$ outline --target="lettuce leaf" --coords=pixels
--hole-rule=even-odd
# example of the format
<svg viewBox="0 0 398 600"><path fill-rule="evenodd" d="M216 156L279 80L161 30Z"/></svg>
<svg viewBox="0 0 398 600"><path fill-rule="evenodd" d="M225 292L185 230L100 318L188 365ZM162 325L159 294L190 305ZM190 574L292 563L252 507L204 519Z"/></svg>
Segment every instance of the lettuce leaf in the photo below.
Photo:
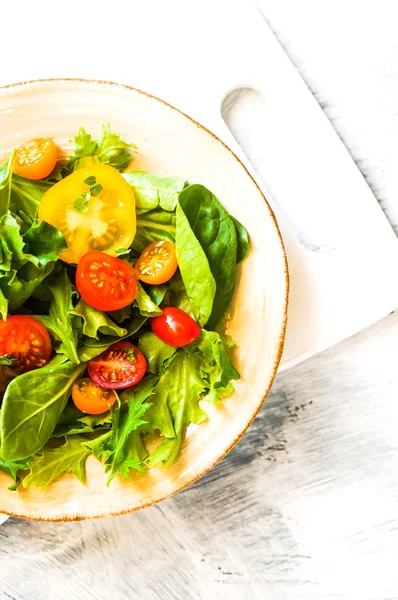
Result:
<svg viewBox="0 0 398 600"><path fill-rule="evenodd" d="M13 173L11 185L10 211L17 215L24 214L33 222L37 217L40 201L46 191L52 187L53 183L46 181L34 181L26 179Z"/></svg>
<svg viewBox="0 0 398 600"><path fill-rule="evenodd" d="M63 473L74 473L79 480L83 483L85 479L85 463L90 451L84 444L85 439L79 436L67 436L64 444L58 447L52 447L46 446L40 451L39 456L29 465L30 473L23 479L23 487L26 488L33 485L44 490L56 479Z"/></svg>
<svg viewBox="0 0 398 600"><path fill-rule="evenodd" d="M83 335L99 340L99 334L114 336L119 337L124 337L127 333L127 329L120 327L105 313L90 306L82 299L80 299L76 307L69 311L69 314L79 317L83 323L82 328Z"/></svg>
<svg viewBox="0 0 398 600"><path fill-rule="evenodd" d="M146 292L140 283L137 280L137 292L134 304L139 308L140 314L146 317L153 317L158 316L162 314L162 310L153 302L151 298Z"/></svg>
<svg viewBox="0 0 398 600"><path fill-rule="evenodd" d="M142 215L138 215L136 223L137 227L135 237L131 248L139 255L145 249L148 244L154 241L168 240L175 244L176 222L176 214L173 212L165 211L159 208L157 208Z"/></svg>
<svg viewBox="0 0 398 600"><path fill-rule="evenodd" d="M186 186L188 182L181 178L175 177L167 177L156 175L142 171L129 171L122 174L129 184L133 187L136 200L136 208L137 216L157 208L160 208L167 211L174 211L177 204L179 192Z"/></svg>
<svg viewBox="0 0 398 600"><path fill-rule="evenodd" d="M208 417L199 404L200 399L206 388L202 375L202 366L203 360L197 353L189 354L183 350L176 353L168 369L160 378L151 398L152 404L146 415L147 420L154 430L158 430L166 438L148 459L148 463L154 466L161 464L172 465L178 453L183 437L183 428L191 423L201 424Z"/></svg>
<svg viewBox="0 0 398 600"><path fill-rule="evenodd" d="M147 364L147 371L151 373L161 375L165 370L169 360L173 357L177 350L177 348L167 344L161 340L151 331L145 331L140 334L138 347L146 358Z"/></svg>

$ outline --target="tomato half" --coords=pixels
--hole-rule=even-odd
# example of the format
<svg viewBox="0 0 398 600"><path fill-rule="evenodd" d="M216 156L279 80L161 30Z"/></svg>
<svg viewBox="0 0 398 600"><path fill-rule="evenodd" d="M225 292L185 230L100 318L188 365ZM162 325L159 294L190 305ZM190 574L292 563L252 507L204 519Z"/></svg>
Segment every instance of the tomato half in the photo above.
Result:
<svg viewBox="0 0 398 600"><path fill-rule="evenodd" d="M160 339L166 343L173 346L184 346L190 343L200 335L201 329L199 325L185 312L178 308L169 306L167 307L162 307L162 315L150 319L150 325L153 332Z"/></svg>
<svg viewBox="0 0 398 600"><path fill-rule="evenodd" d="M81 378L75 381L72 387L72 399L76 407L83 412L87 414L102 414L110 410L110 407L116 402L117 398L116 393L112 390L104 390L91 379L87 377L88 378Z"/></svg>
<svg viewBox="0 0 398 600"><path fill-rule="evenodd" d="M87 304L99 310L106 311L117 310L126 306L135 299L137 288L134 269L128 264L120 259L119 259L98 251L87 252L80 260L76 272L76 285L80 294Z"/></svg>
<svg viewBox="0 0 398 600"><path fill-rule="evenodd" d="M18 174L30 180L39 180L48 177L56 166L57 158L57 148L52 138L35 138L21 145L15 152L13 160L13 170Z"/></svg>
<svg viewBox="0 0 398 600"><path fill-rule="evenodd" d="M146 283L156 285L165 283L174 275L177 269L177 262L175 246L170 242L166 240L162 241L154 241L145 248L138 260L135 266L138 278Z"/></svg>
<svg viewBox="0 0 398 600"><path fill-rule="evenodd" d="M93 250L100 250L113 255L118 248L129 248L134 238L136 230L135 197L132 188L114 167L100 163L81 168L57 183L44 194L41 200L39 208L39 219L47 222L58 228L64 236L69 248L58 256L63 260L70 263L78 263L79 259L87 252Z"/></svg>
<svg viewBox="0 0 398 600"><path fill-rule="evenodd" d="M9 316L6 321L0 321L0 356L12 355L18 359L18 365L22 373L44 366L49 360L52 350L51 341L48 333L44 326L31 316L16 315L14 316Z"/></svg>
<svg viewBox="0 0 398 600"><path fill-rule="evenodd" d="M116 389L126 388L136 384L141 380L146 371L146 362L145 358L139 349L129 342L120 341L114 344L97 357L89 361L88 366L88 373L92 380L103 388Z"/></svg>

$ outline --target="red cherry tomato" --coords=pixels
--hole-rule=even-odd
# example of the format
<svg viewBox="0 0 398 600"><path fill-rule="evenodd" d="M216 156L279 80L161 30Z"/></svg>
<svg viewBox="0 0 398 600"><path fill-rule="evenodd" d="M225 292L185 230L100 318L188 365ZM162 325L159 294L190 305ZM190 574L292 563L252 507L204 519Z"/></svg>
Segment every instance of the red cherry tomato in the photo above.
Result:
<svg viewBox="0 0 398 600"><path fill-rule="evenodd" d="M110 311L117 310L126 306L135 299L137 287L134 270L130 265L121 260L103 252L97 251L90 251L83 255L79 262L76 273L76 285L80 294L87 304L99 310L106 311Z"/></svg>
<svg viewBox="0 0 398 600"><path fill-rule="evenodd" d="M120 389L129 387L138 383L142 378L146 371L146 362L145 358L139 349L129 342L120 341L111 346L100 355L89 361L88 366L88 373L91 379L101 387L108 389Z"/></svg>
<svg viewBox="0 0 398 600"><path fill-rule="evenodd" d="M150 319L151 328L157 337L166 343L173 346L185 346L197 338L201 332L200 326L186 313L180 309L169 306L167 307L162 307L162 315Z"/></svg>
<svg viewBox="0 0 398 600"><path fill-rule="evenodd" d="M42 324L32 317L23 315L8 316L6 321L0 320L0 356L5 356L10 355L17 358L21 373L42 367L48 362L52 351L51 341L48 332Z"/></svg>

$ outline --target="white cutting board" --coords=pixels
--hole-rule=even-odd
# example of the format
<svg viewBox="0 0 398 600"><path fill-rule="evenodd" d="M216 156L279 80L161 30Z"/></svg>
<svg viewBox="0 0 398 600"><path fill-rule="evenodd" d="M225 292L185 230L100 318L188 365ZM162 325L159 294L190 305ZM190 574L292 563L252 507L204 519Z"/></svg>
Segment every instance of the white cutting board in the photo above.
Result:
<svg viewBox="0 0 398 600"><path fill-rule="evenodd" d="M256 177L221 117L221 105L228 92L238 87L251 87L262 93L265 99L266 116L258 125L267 141L263 157L266 181L259 183L275 211L282 231L288 255L291 283L288 331L282 367L286 368L342 340L391 312L398 304L398 242L375 198L329 122L258 11L248 1L224 1L148 0L144 2L122 0L116 3L70 0L66 9L55 13L54 2L8 3L3 9L3 20L10 27L4 27L0 41L1 62L0 85L32 79L52 77L80 77L121 82L155 94L179 108L212 130L236 152Z"/></svg>

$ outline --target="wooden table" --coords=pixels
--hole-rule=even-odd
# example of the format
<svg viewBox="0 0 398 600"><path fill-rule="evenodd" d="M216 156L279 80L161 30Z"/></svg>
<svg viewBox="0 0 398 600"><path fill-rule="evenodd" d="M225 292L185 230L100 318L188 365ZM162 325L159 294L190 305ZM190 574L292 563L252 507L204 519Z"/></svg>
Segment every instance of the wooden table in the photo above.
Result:
<svg viewBox="0 0 398 600"><path fill-rule="evenodd" d="M364 600L398 599L398 313L334 348L278 376L268 400L243 440L213 471L180 495L142 512L106 520L58 524L35 523L10 519L0 527L0 598L20 600L120 600L133 597L142 600L231 600L249 598L255 600L342 598ZM348 3L290 2L286 0L262 1L263 11L357 161L392 221L396 222L398 190L397 148L398 144L398 50L393 2L358 6ZM242 139L251 137L243 128L238 132Z"/></svg>

